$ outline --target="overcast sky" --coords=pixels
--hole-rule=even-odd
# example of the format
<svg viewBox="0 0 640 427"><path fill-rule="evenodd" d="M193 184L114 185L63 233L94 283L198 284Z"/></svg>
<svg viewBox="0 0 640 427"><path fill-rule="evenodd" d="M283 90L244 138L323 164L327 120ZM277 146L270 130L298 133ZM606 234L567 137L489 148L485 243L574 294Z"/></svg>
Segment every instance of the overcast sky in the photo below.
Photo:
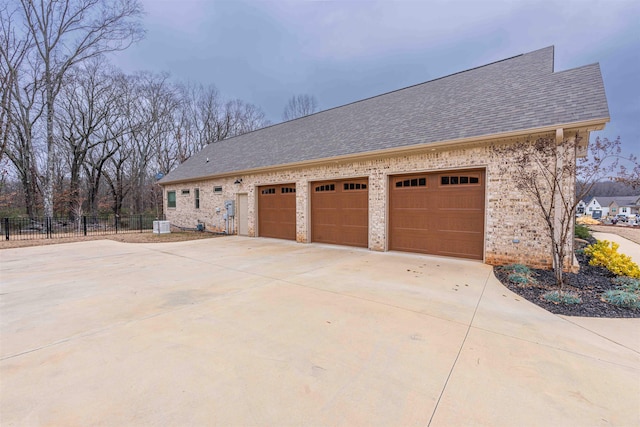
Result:
<svg viewBox="0 0 640 427"><path fill-rule="evenodd" d="M147 33L145 40L113 57L114 62L126 72L144 70L169 72L175 80L215 85L224 97L241 99L259 105L273 123L280 122L286 101L294 94L307 93L315 96L321 109L327 109L552 45L555 49L555 70L559 71L596 62L601 66L612 120L599 135L614 138L621 135L625 151L640 155L640 0L520 1L429 0L419 1L288 1L142 0L146 11L144 22Z"/></svg>

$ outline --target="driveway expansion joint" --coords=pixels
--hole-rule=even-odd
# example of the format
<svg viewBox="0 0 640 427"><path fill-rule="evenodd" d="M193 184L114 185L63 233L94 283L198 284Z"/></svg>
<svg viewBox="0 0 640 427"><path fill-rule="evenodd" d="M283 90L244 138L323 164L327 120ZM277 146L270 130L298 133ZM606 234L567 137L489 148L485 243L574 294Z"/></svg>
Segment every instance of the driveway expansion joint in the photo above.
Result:
<svg viewBox="0 0 640 427"><path fill-rule="evenodd" d="M437 413L440 402L447 388L450 379L456 366L463 349L466 342L480 304L484 295L487 285L493 274L494 273L490 272L485 279L482 291L478 299L471 319L468 326L453 363L448 373L447 377L440 393L437 400L427 426L431 426L431 424L436 413Z"/></svg>

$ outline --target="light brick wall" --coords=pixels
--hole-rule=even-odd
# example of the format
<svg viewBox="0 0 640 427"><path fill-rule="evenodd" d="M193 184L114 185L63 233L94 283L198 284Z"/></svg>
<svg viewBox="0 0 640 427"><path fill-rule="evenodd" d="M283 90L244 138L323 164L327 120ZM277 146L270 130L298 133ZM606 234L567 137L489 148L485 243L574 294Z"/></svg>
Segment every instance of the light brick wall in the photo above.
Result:
<svg viewBox="0 0 640 427"><path fill-rule="evenodd" d="M194 228L198 220L205 222L208 229L224 230L224 200L237 200L237 194L244 193L248 194L248 235L257 236L257 216L256 187L263 185L289 183L296 183L296 204L297 214L296 237L298 242L310 242L310 208L309 191L310 183L321 180L365 177L369 178L369 249L379 251L387 250L388 214L387 205L389 176L404 173L437 171L448 169L482 168L486 170L485 217L485 262L491 264L502 264L516 262L538 267L548 267L551 263L550 239L540 216L531 202L518 191L510 174L500 172L513 163L513 159L497 154L490 143L464 145L451 149L438 148L416 153L368 159L360 161L338 161L317 166L301 167L257 174L241 174L233 177L200 181L196 183L165 185L164 202L166 207L166 191L176 191L177 208L165 210L167 218L172 224ZM195 209L193 188L200 188L200 209ZM222 194L213 194L213 186L223 186ZM181 196L181 189L190 189L190 196ZM235 178L242 178L242 184L234 184ZM503 145L509 141L499 141ZM233 230L238 228L236 223Z"/></svg>

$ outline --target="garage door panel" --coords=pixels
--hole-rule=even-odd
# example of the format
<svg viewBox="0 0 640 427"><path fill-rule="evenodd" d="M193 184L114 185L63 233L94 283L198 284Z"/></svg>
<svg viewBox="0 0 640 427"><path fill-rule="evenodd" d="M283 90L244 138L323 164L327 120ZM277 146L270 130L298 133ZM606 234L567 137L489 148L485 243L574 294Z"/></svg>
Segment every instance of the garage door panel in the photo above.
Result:
<svg viewBox="0 0 640 427"><path fill-rule="evenodd" d="M464 254L468 257L471 257L478 252L482 250L482 243L479 239L480 235L471 236L467 233L464 233L452 231L445 231L447 232L440 233L443 238L440 243L438 249L442 255L461 256L458 254Z"/></svg>
<svg viewBox="0 0 640 427"><path fill-rule="evenodd" d="M425 252L429 249L426 246L430 240L430 234L421 230L407 230L408 232L397 235L394 241L394 245L393 249L396 250L414 252ZM425 248L421 251L415 250L417 248Z"/></svg>
<svg viewBox="0 0 640 427"><path fill-rule="evenodd" d="M484 170L463 170L449 172L390 177L390 193L389 248L395 250L478 259L482 259L484 242Z"/></svg>
<svg viewBox="0 0 640 427"><path fill-rule="evenodd" d="M281 185L263 186L258 188L258 228L259 236L295 240L296 236L296 207L295 184L283 184Z"/></svg>
<svg viewBox="0 0 640 427"><path fill-rule="evenodd" d="M368 247L368 179L352 179L350 180L338 180L313 183L311 187L311 240L317 242L364 247Z"/></svg>
<svg viewBox="0 0 640 427"><path fill-rule="evenodd" d="M421 192L407 192L403 194L395 194L396 199L398 203L399 209L419 209L430 210L430 200L426 191Z"/></svg>
<svg viewBox="0 0 640 427"><path fill-rule="evenodd" d="M435 202L439 207L439 209L457 209L466 210L468 209L477 211L479 206L483 204L483 195L470 193L469 191L452 191L448 190L445 194L441 193Z"/></svg>
<svg viewBox="0 0 640 427"><path fill-rule="evenodd" d="M428 210L404 210L400 212L395 212L395 214L391 216L390 226L391 229L428 230L435 225L433 218L434 218L433 212L429 212Z"/></svg>
<svg viewBox="0 0 640 427"><path fill-rule="evenodd" d="M343 210L342 225L345 226L355 226L360 229L362 228L362 224L366 222L368 213L360 210Z"/></svg>
<svg viewBox="0 0 640 427"><path fill-rule="evenodd" d="M481 230L483 224L482 213L474 211L472 216L467 212L462 213L455 211L453 212L449 212L443 215L439 216L437 223L437 231L450 231L459 232L476 233L480 228Z"/></svg>

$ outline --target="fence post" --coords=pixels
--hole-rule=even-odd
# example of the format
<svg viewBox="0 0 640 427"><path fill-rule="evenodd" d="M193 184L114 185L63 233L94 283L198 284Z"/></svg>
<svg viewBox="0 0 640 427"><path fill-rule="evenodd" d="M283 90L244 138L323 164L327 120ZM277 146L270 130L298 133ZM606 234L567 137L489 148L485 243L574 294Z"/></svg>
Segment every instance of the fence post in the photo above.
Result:
<svg viewBox="0 0 640 427"><path fill-rule="evenodd" d="M52 234L52 218L50 217L46 217L46 222L45 220L46 228L46 232L47 238L51 238Z"/></svg>
<svg viewBox="0 0 640 427"><path fill-rule="evenodd" d="M84 236L87 236L87 219L86 215L84 216L83 217L83 230Z"/></svg>
<svg viewBox="0 0 640 427"><path fill-rule="evenodd" d="M115 234L119 233L118 232L118 223L119 217L117 214L115 217Z"/></svg>
<svg viewBox="0 0 640 427"><path fill-rule="evenodd" d="M143 215L140 215L139 218L139 227L141 234L143 231Z"/></svg>
<svg viewBox="0 0 640 427"><path fill-rule="evenodd" d="M5 234L6 240L8 240L10 239L9 222L9 218L4 218Z"/></svg>

